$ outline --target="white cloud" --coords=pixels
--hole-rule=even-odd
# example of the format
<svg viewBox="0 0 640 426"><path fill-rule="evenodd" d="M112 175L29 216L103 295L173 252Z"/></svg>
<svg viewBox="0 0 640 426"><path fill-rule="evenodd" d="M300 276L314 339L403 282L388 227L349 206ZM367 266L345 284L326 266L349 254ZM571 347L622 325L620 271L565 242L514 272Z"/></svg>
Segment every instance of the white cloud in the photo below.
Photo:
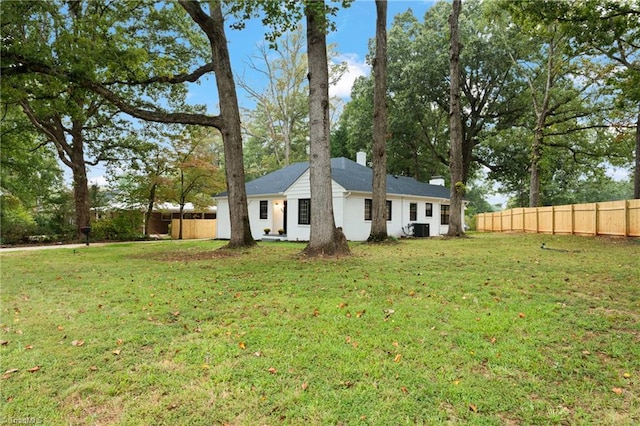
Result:
<svg viewBox="0 0 640 426"><path fill-rule="evenodd" d="M615 181L626 181L630 179L631 173L629 169L610 166L608 166L605 173L611 178Z"/></svg>
<svg viewBox="0 0 640 426"><path fill-rule="evenodd" d="M358 54L340 54L332 61L337 64L342 62L346 64L347 70L339 81L335 84L330 86L329 91L330 96L336 96L342 98L350 98L352 86L357 77L369 75L370 71L370 67L364 60L360 60Z"/></svg>
<svg viewBox="0 0 640 426"><path fill-rule="evenodd" d="M88 179L89 185L96 185L100 187L104 187L108 186L107 179L102 175L98 176L92 177Z"/></svg>

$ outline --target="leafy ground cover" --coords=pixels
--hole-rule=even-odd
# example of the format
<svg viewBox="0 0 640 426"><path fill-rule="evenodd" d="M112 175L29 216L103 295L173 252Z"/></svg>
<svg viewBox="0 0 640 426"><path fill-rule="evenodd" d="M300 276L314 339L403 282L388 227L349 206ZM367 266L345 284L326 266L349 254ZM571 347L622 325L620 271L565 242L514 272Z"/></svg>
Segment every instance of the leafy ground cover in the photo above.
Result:
<svg viewBox="0 0 640 426"><path fill-rule="evenodd" d="M640 241L566 236L476 234L464 240L409 240L390 245L352 244L353 257L308 261L297 256L304 246L293 243L264 243L249 251L231 252L215 250L224 244L217 241L130 243L84 248L4 253L0 255L2 277L0 395L3 422L29 421L45 424L188 424L192 425L319 424L640 424Z"/></svg>

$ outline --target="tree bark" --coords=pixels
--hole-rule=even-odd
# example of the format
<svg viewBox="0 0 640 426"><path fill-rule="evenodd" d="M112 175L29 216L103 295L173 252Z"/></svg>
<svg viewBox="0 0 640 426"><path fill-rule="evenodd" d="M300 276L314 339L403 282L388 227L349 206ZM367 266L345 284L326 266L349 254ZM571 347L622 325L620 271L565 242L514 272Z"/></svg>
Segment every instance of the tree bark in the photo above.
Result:
<svg viewBox="0 0 640 426"><path fill-rule="evenodd" d="M72 173L75 211L76 231L76 238L79 240L85 237L80 228L91 227L90 200L84 153L82 135L73 135L72 155Z"/></svg>
<svg viewBox="0 0 640 426"><path fill-rule="evenodd" d="M44 118L35 114L28 101L22 100L20 104L24 113L36 128L40 132L55 146L59 159L71 170L73 182L75 215L76 235L77 240L84 238L80 228L90 226L90 200L86 167L86 161L84 155L84 138L82 133L85 122L77 119L71 119L71 129L65 128L59 115ZM71 144L66 140L66 132L71 136Z"/></svg>
<svg viewBox="0 0 640 426"><path fill-rule="evenodd" d="M307 26L307 44L309 77L309 107L310 163L311 211L310 240L303 253L310 257L326 255L332 256L351 253L342 231L336 228L333 209L330 146L330 131L328 81L328 63L326 47L325 15L324 0L314 3L314 8L306 4L305 11Z"/></svg>
<svg viewBox="0 0 640 426"><path fill-rule="evenodd" d="M203 11L197 1L187 1L181 0L180 3L187 12L206 34L209 40L219 96L220 114L222 124L219 129L222 133L225 159L225 170L229 200L231 237L227 247L232 248L247 247L256 244L251 233L249 218L245 185L241 123L237 96L231 66L226 36L224 30L224 19L219 1L210 1L210 16Z"/></svg>
<svg viewBox="0 0 640 426"><path fill-rule="evenodd" d="M529 194L529 207L538 207L540 204L540 167L539 163L542 155L543 129L544 124L537 124L534 132L534 136L531 150L530 171L530 178L529 185L530 189Z"/></svg>
<svg viewBox="0 0 640 426"><path fill-rule="evenodd" d="M386 152L387 118L386 94L387 88L386 80L387 76L387 36L386 32L387 10L387 0L375 0L377 16L376 25L376 55L373 63L374 85L373 147L372 166L373 170L372 195L372 220L369 241L383 241L388 239L386 209Z"/></svg>
<svg viewBox="0 0 640 426"><path fill-rule="evenodd" d="M148 203L147 204L147 209L145 213L144 235L147 239L150 235L150 224L151 220L156 197L157 183L153 183L150 189L148 198L147 199Z"/></svg>
<svg viewBox="0 0 640 426"><path fill-rule="evenodd" d="M634 199L640 199L640 106L639 104L638 118L637 116L635 139L635 159L634 182Z"/></svg>
<svg viewBox="0 0 640 426"><path fill-rule="evenodd" d="M450 200L450 215L447 236L464 236L464 230L462 226L462 198L464 194L463 157L462 147L463 137L461 117L460 80L459 62L460 58L460 47L458 29L458 24L461 7L461 0L453 0L452 11L449 18L450 32L450 107L449 115L450 131L450 171L451 175Z"/></svg>

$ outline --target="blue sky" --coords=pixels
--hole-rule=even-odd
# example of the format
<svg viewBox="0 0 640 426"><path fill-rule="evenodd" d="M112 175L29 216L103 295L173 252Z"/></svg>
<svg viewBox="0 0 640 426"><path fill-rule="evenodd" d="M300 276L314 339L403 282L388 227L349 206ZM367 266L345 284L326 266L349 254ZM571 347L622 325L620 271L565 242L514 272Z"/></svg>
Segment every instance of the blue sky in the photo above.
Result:
<svg viewBox="0 0 640 426"><path fill-rule="evenodd" d="M375 37L376 11L374 0L355 0L348 9L341 9L334 20L338 29L327 36L327 42L335 44L339 61L347 63L348 71L336 87L332 87L331 94L339 96L347 100L354 80L359 76L369 74L370 70L365 61L369 39ZM234 76L236 80L242 75L246 81L257 81L247 63L250 57L258 54L258 46L264 43L265 29L259 19L254 19L247 22L244 30L235 30L225 27ZM218 113L217 93L213 76L201 79L201 83L191 85L189 91L189 103L207 105L209 113ZM389 28L395 16L410 9L420 21L428 9L434 4L436 0L389 0L387 15L388 21L387 28ZM89 168L89 177L90 183L106 184L104 167L100 165ZM245 92L237 86L239 102L242 107L250 108L253 103Z"/></svg>
<svg viewBox="0 0 640 426"><path fill-rule="evenodd" d="M348 99L353 81L359 76L368 75L370 71L365 59L368 49L369 39L375 37L376 11L374 0L355 0L348 9L341 9L334 19L337 29L327 36L327 42L334 44L339 55L337 59L341 62L345 62L348 66L348 71L338 85L331 89L332 94ZM246 64L250 57L258 54L257 46L264 43L265 29L258 18L247 22L244 30L234 30L227 27L226 31L234 76L236 80L241 77L248 81L253 83L257 77ZM411 9L416 17L421 20L427 10L434 4L436 0L389 0L388 5L388 29L396 15ZM213 78L209 77L206 82L191 87L190 94L190 102L202 104L206 104L211 113L217 112L217 98ZM253 104L245 92L237 87L240 106L248 107Z"/></svg>

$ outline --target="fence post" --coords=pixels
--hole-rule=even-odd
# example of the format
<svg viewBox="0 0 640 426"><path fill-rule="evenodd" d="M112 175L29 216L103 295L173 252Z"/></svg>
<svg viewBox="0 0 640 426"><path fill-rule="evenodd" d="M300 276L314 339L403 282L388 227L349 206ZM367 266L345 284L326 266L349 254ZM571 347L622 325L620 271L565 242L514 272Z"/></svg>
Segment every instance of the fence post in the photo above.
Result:
<svg viewBox="0 0 640 426"><path fill-rule="evenodd" d="M628 237L630 229L629 228L629 221L630 223L629 216L629 201L625 199L624 204L624 237Z"/></svg>
<svg viewBox="0 0 640 426"><path fill-rule="evenodd" d="M553 206L551 206L551 234L554 235L555 233L555 207Z"/></svg>
<svg viewBox="0 0 640 426"><path fill-rule="evenodd" d="M571 235L574 235L575 233L575 213L574 204L571 204L570 213L570 221L571 225L570 226Z"/></svg>
<svg viewBox="0 0 640 426"><path fill-rule="evenodd" d="M535 211L536 227L536 233L540 233L539 224L539 208L537 207L535 207Z"/></svg>
<svg viewBox="0 0 640 426"><path fill-rule="evenodd" d="M598 234L598 203L594 203L594 236L597 236Z"/></svg>

